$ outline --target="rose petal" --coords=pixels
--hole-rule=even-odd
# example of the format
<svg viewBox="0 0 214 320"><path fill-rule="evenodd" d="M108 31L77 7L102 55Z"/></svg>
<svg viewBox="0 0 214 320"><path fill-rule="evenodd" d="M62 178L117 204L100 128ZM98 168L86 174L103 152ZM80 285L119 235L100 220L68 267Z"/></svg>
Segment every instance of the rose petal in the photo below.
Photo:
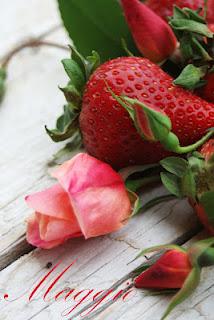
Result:
<svg viewBox="0 0 214 320"><path fill-rule="evenodd" d="M98 189L90 189L84 192L80 192L72 195L72 199L76 214L78 215L78 220L85 238L93 237L106 234L115 231L119 229L126 223L131 211L130 204L127 194L123 186L118 186L118 184L115 188L109 187Z"/></svg>
<svg viewBox="0 0 214 320"><path fill-rule="evenodd" d="M47 216L70 221L77 227L78 225L77 221L73 212L73 210L68 195L59 184L57 184L43 191L27 196L25 199L29 207L35 210L35 212L38 212Z"/></svg>
<svg viewBox="0 0 214 320"><path fill-rule="evenodd" d="M57 178L62 187L69 193L71 203L80 226L81 230L86 238L102 235L115 231L121 228L131 213L131 205L122 179L119 174L114 171L110 166L86 154L79 154L71 160L62 165L54 172L53 176Z"/></svg>
<svg viewBox="0 0 214 320"><path fill-rule="evenodd" d="M47 242L41 239L39 230L39 226L37 218L35 214L28 219L26 238L28 242L32 245L36 247L44 248L45 249L49 249L54 247L57 246L63 242L60 240L58 240Z"/></svg>
<svg viewBox="0 0 214 320"><path fill-rule="evenodd" d="M64 239L62 242L66 239L78 236L79 236L83 235L81 234L79 226L78 229L74 229L73 224L69 221L64 220L60 219L55 219L51 217L37 213L36 213L39 225L39 231L41 239L48 242L53 241L59 239Z"/></svg>
<svg viewBox="0 0 214 320"><path fill-rule="evenodd" d="M61 165L61 166L52 173L52 176L56 178L59 182L65 191L69 191L70 195L71 194L82 191L88 188L94 188L107 186L124 183L123 182L119 174L116 173L109 165L90 156L84 153L80 153L70 160Z"/></svg>

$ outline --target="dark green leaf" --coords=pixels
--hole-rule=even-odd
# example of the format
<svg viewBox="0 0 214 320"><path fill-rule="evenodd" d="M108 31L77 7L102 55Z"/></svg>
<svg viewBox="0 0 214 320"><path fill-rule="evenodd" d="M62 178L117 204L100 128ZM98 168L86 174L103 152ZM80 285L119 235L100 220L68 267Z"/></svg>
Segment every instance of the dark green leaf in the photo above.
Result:
<svg viewBox="0 0 214 320"><path fill-rule="evenodd" d="M161 179L163 184L169 192L178 197L178 198L182 198L182 192L179 178L174 175L170 173L163 173L162 171L161 175Z"/></svg>
<svg viewBox="0 0 214 320"><path fill-rule="evenodd" d="M182 178L181 186L182 194L192 199L195 199L196 195L196 184L193 173L191 170L192 169L188 169L185 174Z"/></svg>
<svg viewBox="0 0 214 320"><path fill-rule="evenodd" d="M184 19L188 18L188 16L185 12L185 11L180 8L176 6L174 6L173 13L173 19Z"/></svg>
<svg viewBox="0 0 214 320"><path fill-rule="evenodd" d="M205 36L209 38L213 38L213 34L205 24L192 20L180 19L173 19L170 21L170 25L174 28L172 29L183 31L187 31L199 34L203 36Z"/></svg>
<svg viewBox="0 0 214 320"><path fill-rule="evenodd" d="M69 34L75 45L82 54L86 57L93 49L100 53L101 59L103 61L123 55L124 52L120 42L123 37L126 41L128 46L132 52L136 52L136 48L134 44L120 6L118 0L95 0L91 1L85 0L58 0L60 12L65 26Z"/></svg>
<svg viewBox="0 0 214 320"><path fill-rule="evenodd" d="M204 17L203 17L200 15L199 15L198 11L194 11L189 8L184 8L183 10L188 16L190 20L195 20L193 21L199 22L204 24L206 23Z"/></svg>
<svg viewBox="0 0 214 320"><path fill-rule="evenodd" d="M45 126L46 131L53 141L58 142L63 141L69 138L74 134L75 134L78 129L78 122L79 112L77 112L71 108L68 103L68 105L64 106L64 113L58 119L56 125L56 129L51 130L46 127Z"/></svg>
<svg viewBox="0 0 214 320"><path fill-rule="evenodd" d="M200 83L202 78L205 76L206 72L206 68L201 67L197 67L192 64L189 64L183 69L181 73L178 78L174 80L174 84L177 85L181 86L187 89L192 90L198 87L199 83Z"/></svg>
<svg viewBox="0 0 214 320"><path fill-rule="evenodd" d="M178 177L182 177L185 173L188 167L188 163L185 159L176 157L169 157L160 161L161 166L165 169L171 173L176 175Z"/></svg>
<svg viewBox="0 0 214 320"><path fill-rule="evenodd" d="M169 195L165 195L158 197L155 198L149 201L142 206L142 209L141 207L142 212L154 207L155 206L160 203L167 201L172 200L176 198L174 195L170 194Z"/></svg>
<svg viewBox="0 0 214 320"><path fill-rule="evenodd" d="M203 193L199 200L201 205L202 205L205 211L207 216L210 223L210 224L214 226L214 191L209 191L204 193Z"/></svg>
<svg viewBox="0 0 214 320"><path fill-rule="evenodd" d="M67 74L70 79L73 86L78 90L82 90L82 89L85 84L86 80L82 71L80 67L74 60L70 59L64 59L63 58L62 63Z"/></svg>

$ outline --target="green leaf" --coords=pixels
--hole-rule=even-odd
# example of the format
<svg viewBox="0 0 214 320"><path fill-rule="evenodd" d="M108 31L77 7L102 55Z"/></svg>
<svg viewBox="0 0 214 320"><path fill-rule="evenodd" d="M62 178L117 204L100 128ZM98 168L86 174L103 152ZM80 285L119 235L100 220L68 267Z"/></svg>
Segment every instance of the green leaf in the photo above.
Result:
<svg viewBox="0 0 214 320"><path fill-rule="evenodd" d="M200 203L203 207L205 211L207 216L210 223L210 224L214 226L214 191L209 191L204 193L203 193L199 200Z"/></svg>
<svg viewBox="0 0 214 320"><path fill-rule="evenodd" d="M185 252L187 251L183 248L175 244L165 244L163 245L159 245L148 248L143 250L137 255L133 261L146 254L155 252L163 250L176 250L184 252Z"/></svg>
<svg viewBox="0 0 214 320"><path fill-rule="evenodd" d="M152 208L158 204L163 202L175 199L175 196L171 194L167 194L169 195L165 195L157 197L149 201L143 205L141 209L143 212L151 208Z"/></svg>
<svg viewBox="0 0 214 320"><path fill-rule="evenodd" d="M147 186L151 184L156 182L160 182L160 176L158 175L151 175L136 179L128 179L125 184L128 189L134 192L135 192L139 189L145 186Z"/></svg>
<svg viewBox="0 0 214 320"><path fill-rule="evenodd" d="M149 170L153 169L155 170L159 168L160 168L159 164L149 164L147 165L139 165L131 166L124 168L119 171L119 173L125 182L131 175L132 175L136 173L144 173Z"/></svg>
<svg viewBox="0 0 214 320"><path fill-rule="evenodd" d="M161 180L163 184L169 192L176 196L176 197L180 198L184 197L183 196L180 183L180 179L174 175L170 173L163 173L162 171L161 176Z"/></svg>
<svg viewBox="0 0 214 320"><path fill-rule="evenodd" d="M93 49L99 52L101 57L101 61L105 61L112 58L124 55L124 51L121 44L121 39L124 38L128 47L132 52L136 52L136 48L134 44L120 6L118 0L95 0L91 1L85 0L58 0L61 16L64 24L69 34L75 45L82 54L86 57Z"/></svg>
<svg viewBox="0 0 214 320"><path fill-rule="evenodd" d="M181 303L189 297L194 291L197 287L200 281L201 269L197 266L195 266L190 273L185 281L183 286L174 297L171 302L166 311L161 319L162 320L164 320L177 305Z"/></svg>
<svg viewBox="0 0 214 320"><path fill-rule="evenodd" d="M176 175L178 177L182 177L185 173L188 167L188 163L185 159L176 157L169 157L160 161L161 166L165 169L171 173Z"/></svg>
<svg viewBox="0 0 214 320"><path fill-rule="evenodd" d="M179 19L171 19L170 24L174 30L187 31L199 34L203 36L205 36L209 38L213 38L213 34L205 24L193 20Z"/></svg>
<svg viewBox="0 0 214 320"><path fill-rule="evenodd" d="M176 85L178 85L190 90L192 90L198 87L201 82L201 79L205 76L206 72L206 68L198 67L194 66L193 64L189 64L184 68L179 76L172 82Z"/></svg>
<svg viewBox="0 0 214 320"><path fill-rule="evenodd" d="M199 22L204 24L206 23L204 17L203 17L200 15L199 15L198 11L191 10L190 8L184 8L183 10L188 16L190 20L195 20L193 21Z"/></svg>
<svg viewBox="0 0 214 320"><path fill-rule="evenodd" d="M67 74L70 79L73 86L78 90L82 90L82 89L85 84L86 80L84 77L84 75L80 67L74 60L70 59L64 59L63 58L62 63Z"/></svg>
<svg viewBox="0 0 214 320"><path fill-rule="evenodd" d="M69 138L74 134L75 134L78 129L78 122L79 112L76 112L69 104L65 106L64 107L64 113L58 119L56 125L56 129L52 129L52 130L49 129L45 126L46 131L51 138L54 142L58 142L63 141Z"/></svg>
<svg viewBox="0 0 214 320"><path fill-rule="evenodd" d="M188 168L186 172L182 178L181 179L181 186L182 194L192 199L195 199L196 195L196 184L195 180L194 175L190 168Z"/></svg>
<svg viewBox="0 0 214 320"><path fill-rule="evenodd" d="M184 19L188 18L188 15L185 13L186 12L175 5L173 11L173 19Z"/></svg>

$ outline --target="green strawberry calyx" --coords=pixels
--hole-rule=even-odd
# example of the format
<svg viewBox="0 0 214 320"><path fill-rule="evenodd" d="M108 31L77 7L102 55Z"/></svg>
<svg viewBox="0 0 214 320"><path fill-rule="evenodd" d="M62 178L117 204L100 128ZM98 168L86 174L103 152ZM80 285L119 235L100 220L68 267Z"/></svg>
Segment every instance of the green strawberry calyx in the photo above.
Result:
<svg viewBox="0 0 214 320"><path fill-rule="evenodd" d="M214 63L214 53L213 48L214 34L207 25L206 20L206 8L204 11L204 16L202 16L200 10L195 11L188 8L181 9L175 6L173 16L169 22L180 44L179 48L181 71L180 75L174 80L174 84L181 86L189 90L193 90L200 87L204 86L206 83L204 76L212 71Z"/></svg>
<svg viewBox="0 0 214 320"><path fill-rule="evenodd" d="M56 128L51 130L45 127L46 131L51 138L54 142L58 142L66 140L70 138L77 137L79 138L81 135L79 128L79 116L81 109L83 92L86 84L90 76L99 65L100 63L100 58L97 52L93 51L91 56L84 58L74 47L70 47L71 49L71 58L62 60L63 66L69 78L68 84L64 87L60 87L60 90L64 93L67 103L64 107L64 111L62 115L57 119L56 124Z"/></svg>
<svg viewBox="0 0 214 320"><path fill-rule="evenodd" d="M163 159L160 163L165 170L165 171L161 173L161 178L162 182L168 191L175 196L179 198L188 197L192 202L201 206L205 212L208 219L209 225L214 225L214 213L213 209L214 205L214 166L213 157L206 161L202 155L196 151L191 154L189 154L186 160L182 158L174 157L170 157Z"/></svg>

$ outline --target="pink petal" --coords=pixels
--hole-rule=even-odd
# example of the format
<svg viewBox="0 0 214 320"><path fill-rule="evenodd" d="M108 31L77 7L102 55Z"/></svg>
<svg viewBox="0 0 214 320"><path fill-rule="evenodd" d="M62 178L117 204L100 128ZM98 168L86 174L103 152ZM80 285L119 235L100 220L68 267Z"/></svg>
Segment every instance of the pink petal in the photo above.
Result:
<svg viewBox="0 0 214 320"><path fill-rule="evenodd" d="M60 219L55 219L51 217L43 215L39 213L36 213L39 225L40 236L42 240L49 242L50 241L54 241L57 239L66 239L74 237L77 235L81 236L82 235L78 226L78 230L74 230L74 228L71 222L69 221L64 220Z"/></svg>
<svg viewBox="0 0 214 320"><path fill-rule="evenodd" d="M47 242L41 239L39 231L39 226L37 218L35 214L28 219L28 220L26 237L28 242L32 245L38 247L46 249L49 249L54 247L57 246L63 242L62 240L54 240L56 241Z"/></svg>
<svg viewBox="0 0 214 320"><path fill-rule="evenodd" d="M59 182L65 191L69 191L69 193L74 193L82 191L88 188L102 187L117 184L121 184L123 182L119 174L116 173L109 165L90 156L84 153L80 153L70 160L66 162L53 172L52 176L56 178Z"/></svg>
<svg viewBox="0 0 214 320"><path fill-rule="evenodd" d="M29 219L28 223L27 232L27 238L28 242L35 246L44 248L48 248L56 246L59 244L63 243L66 239L76 237L82 235L78 222L72 208L69 197L67 194L59 184L57 184L50 188L45 190L26 197L26 201L29 206L36 211L33 217Z"/></svg>
<svg viewBox="0 0 214 320"><path fill-rule="evenodd" d="M130 202L126 190L122 184L109 187L99 188L90 188L86 191L81 192L72 194L72 200L75 211L78 217L78 220L85 238L93 237L110 233L119 229L124 226L128 219L130 215L131 209Z"/></svg>
<svg viewBox="0 0 214 320"><path fill-rule="evenodd" d="M30 208L34 209L34 211L38 212L47 216L70 221L75 225L73 226L78 226L78 224L74 214L73 211L72 207L70 203L69 197L62 187L58 184L55 185L47 189L37 193L35 193L26 197L25 199L27 203Z"/></svg>
<svg viewBox="0 0 214 320"><path fill-rule="evenodd" d="M57 178L59 182L68 193L76 216L82 232L86 238L93 237L109 233L117 230L122 227L129 216L131 212L131 205L125 187L124 183L120 175L116 172L108 165L86 154L78 154L78 155L58 168L54 173L53 176Z"/></svg>

